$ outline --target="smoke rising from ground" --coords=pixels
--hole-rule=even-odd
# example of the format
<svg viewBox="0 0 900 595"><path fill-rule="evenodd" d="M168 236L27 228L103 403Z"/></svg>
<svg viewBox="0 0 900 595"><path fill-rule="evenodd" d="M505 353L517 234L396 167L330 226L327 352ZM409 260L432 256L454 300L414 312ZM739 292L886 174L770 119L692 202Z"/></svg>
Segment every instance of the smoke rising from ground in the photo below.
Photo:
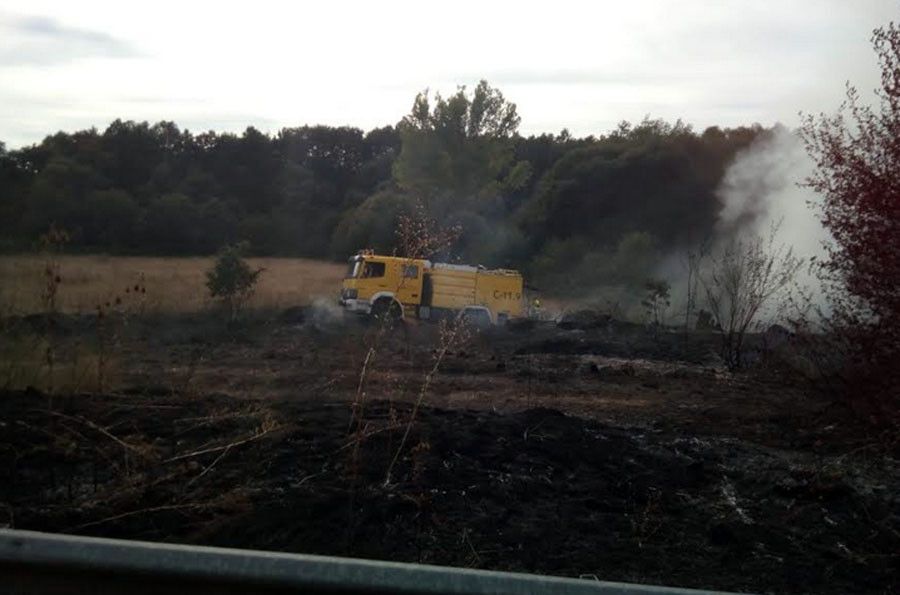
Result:
<svg viewBox="0 0 900 595"><path fill-rule="evenodd" d="M772 225L780 225L776 242L792 247L795 254L809 264L812 259L821 260L824 255L824 244L831 238L818 219L818 196L810 189L799 185L812 173L813 164L798 136L779 124L771 132L758 139L747 149L738 154L726 173L718 192L723 205L716 227L715 244L720 244L749 235L767 235ZM814 302L823 304L820 283L805 265L796 279L797 283L812 294Z"/></svg>
<svg viewBox="0 0 900 595"><path fill-rule="evenodd" d="M324 331L328 331L333 330L341 326L344 320L344 313L341 307L335 303L333 296L315 296L312 301L308 310L308 316L307 323L313 325L317 330Z"/></svg>
<svg viewBox="0 0 900 595"><path fill-rule="evenodd" d="M804 265L795 277L795 288L811 298L813 304L827 311L827 304L819 281L810 269L810 262L821 260L825 254L824 245L831 239L818 218L819 196L801 184L812 172L813 164L798 136L787 128L777 125L754 141L748 148L738 153L727 169L716 193L722 206L706 249L715 255L731 242L756 236L767 237L773 225L779 225L775 244L791 247L796 256L803 259ZM671 283L672 305L669 314L671 323L683 321L687 290L687 251L697 251L701 248L699 239L695 244L668 254L658 268L656 276ZM760 314L760 321L766 323L777 322L777 301L783 301L784 295L779 295ZM706 301L702 283L698 286L696 309L706 309ZM710 256L702 261L700 275L709 278Z"/></svg>

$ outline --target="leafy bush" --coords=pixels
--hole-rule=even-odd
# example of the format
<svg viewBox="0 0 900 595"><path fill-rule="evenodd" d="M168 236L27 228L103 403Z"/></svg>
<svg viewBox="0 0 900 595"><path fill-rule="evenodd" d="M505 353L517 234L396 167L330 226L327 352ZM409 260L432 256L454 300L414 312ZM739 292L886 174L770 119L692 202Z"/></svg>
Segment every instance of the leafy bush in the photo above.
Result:
<svg viewBox="0 0 900 595"><path fill-rule="evenodd" d="M254 291L260 274L265 270L261 268L254 270L247 264L243 257L247 247L246 243L224 246L218 253L213 268L207 272L207 279L206 284L212 297L221 301L228 311L231 319L235 319Z"/></svg>
<svg viewBox="0 0 900 595"><path fill-rule="evenodd" d="M897 364L900 354L900 257L897 240L900 230L900 186L897 174L900 164L900 27L892 23L873 32L872 42L881 70L881 89L876 90L877 104L873 107L864 103L856 88L848 85L846 99L835 115L806 116L801 132L816 167L806 184L822 196L820 218L833 239L826 247L828 257L819 264L819 273L829 299L830 312L824 312L825 324L846 354L844 366L829 366L841 391L854 406L864 412L875 422L900 425L900 372Z"/></svg>

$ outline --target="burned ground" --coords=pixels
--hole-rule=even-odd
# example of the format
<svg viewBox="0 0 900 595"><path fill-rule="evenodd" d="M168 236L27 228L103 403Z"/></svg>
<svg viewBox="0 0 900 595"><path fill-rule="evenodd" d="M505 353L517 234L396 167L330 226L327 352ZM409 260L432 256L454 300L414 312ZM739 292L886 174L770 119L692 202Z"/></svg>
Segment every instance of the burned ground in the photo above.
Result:
<svg viewBox="0 0 900 595"><path fill-rule="evenodd" d="M229 330L202 318L133 323L123 332L116 357L117 385L105 393L50 395L36 390L8 390L0 396L0 469L6 522L15 528L443 564L672 585L758 592L892 592L900 588L900 474L894 454L872 440L871 431L836 404L812 397L777 361L740 375L726 372L714 358L715 335L654 334L630 325L602 324L562 329L550 324L482 333L447 353L390 478L386 476L439 341L435 325L409 325L383 336L369 359L362 391L359 374L378 329L298 311ZM61 344L90 335L90 322L69 319L59 326Z"/></svg>

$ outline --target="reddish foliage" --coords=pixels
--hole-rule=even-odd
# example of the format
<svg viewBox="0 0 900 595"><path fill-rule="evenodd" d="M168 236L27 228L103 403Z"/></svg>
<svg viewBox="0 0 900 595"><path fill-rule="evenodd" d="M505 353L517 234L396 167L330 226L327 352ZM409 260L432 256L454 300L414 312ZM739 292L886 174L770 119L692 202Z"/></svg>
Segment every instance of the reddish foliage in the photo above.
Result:
<svg viewBox="0 0 900 595"><path fill-rule="evenodd" d="M396 232L399 255L411 258L431 258L440 253L446 252L459 238L463 229L458 225L441 228L435 219L429 216L425 207L421 202L416 202L412 214L399 216Z"/></svg>
<svg viewBox="0 0 900 595"><path fill-rule="evenodd" d="M861 104L857 90L848 84L846 100L836 115L807 116L800 132L818 168L806 183L823 196L822 221L835 239L820 269L830 291L834 326L851 347L847 378L847 394L858 404L867 405L870 413L878 415L880 421L897 420L900 389L900 223L900 29L892 23L873 32L872 42L882 71L881 88L876 91L879 104L877 109Z"/></svg>

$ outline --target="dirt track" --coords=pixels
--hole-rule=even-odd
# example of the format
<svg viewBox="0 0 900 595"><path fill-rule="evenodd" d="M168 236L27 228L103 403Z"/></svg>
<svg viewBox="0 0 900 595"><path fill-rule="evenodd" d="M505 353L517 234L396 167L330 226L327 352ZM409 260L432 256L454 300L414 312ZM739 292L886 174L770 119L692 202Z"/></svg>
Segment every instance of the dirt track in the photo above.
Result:
<svg viewBox="0 0 900 595"><path fill-rule="evenodd" d="M355 459L351 413L371 328L293 312L272 324L256 326L226 340L199 321L134 328L123 348L121 385L115 395L48 396L32 391L8 392L1 397L0 467L7 522L19 528L447 564L672 585L764 592L895 592L900 586L900 471L894 459L870 446L864 431L839 408L805 396L800 386L787 386L775 364L758 373L735 376L723 371L709 354L715 337L655 337L630 326L562 330L551 326L483 334L451 352L442 365L389 483L384 480L436 344L436 326L416 326L383 338L368 370L359 457Z"/></svg>

